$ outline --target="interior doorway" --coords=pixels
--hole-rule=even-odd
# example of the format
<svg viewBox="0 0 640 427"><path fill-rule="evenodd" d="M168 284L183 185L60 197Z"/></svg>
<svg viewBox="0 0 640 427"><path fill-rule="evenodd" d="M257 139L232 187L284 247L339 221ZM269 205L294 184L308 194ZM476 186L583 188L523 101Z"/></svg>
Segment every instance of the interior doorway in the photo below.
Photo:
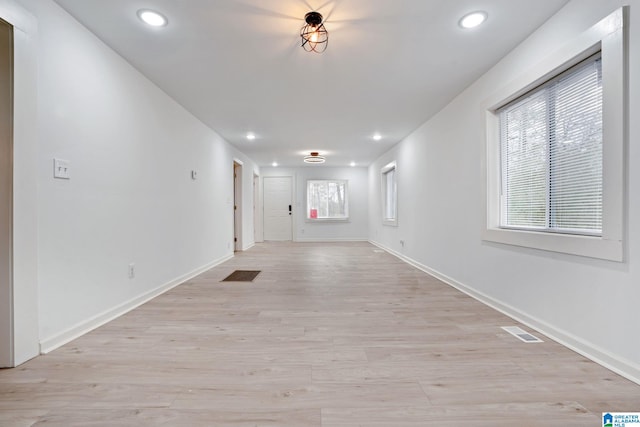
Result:
<svg viewBox="0 0 640 427"><path fill-rule="evenodd" d="M263 194L264 202L264 240L271 241L292 241L292 206L292 177L265 177Z"/></svg>
<svg viewBox="0 0 640 427"><path fill-rule="evenodd" d="M242 163L238 161L234 161L233 165L234 181L234 252L242 251Z"/></svg>
<svg viewBox="0 0 640 427"><path fill-rule="evenodd" d="M0 367L14 367L13 353L13 276L12 272L13 234L13 128L13 27L0 18Z"/></svg>

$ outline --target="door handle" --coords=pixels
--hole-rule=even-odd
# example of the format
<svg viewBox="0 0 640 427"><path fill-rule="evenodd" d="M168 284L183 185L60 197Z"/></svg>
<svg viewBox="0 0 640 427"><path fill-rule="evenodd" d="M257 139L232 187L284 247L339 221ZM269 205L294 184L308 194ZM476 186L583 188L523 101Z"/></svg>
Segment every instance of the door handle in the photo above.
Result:
<svg viewBox="0 0 640 427"><path fill-rule="evenodd" d="M292 213L292 205L288 205L289 207L289 215L293 214Z"/></svg>

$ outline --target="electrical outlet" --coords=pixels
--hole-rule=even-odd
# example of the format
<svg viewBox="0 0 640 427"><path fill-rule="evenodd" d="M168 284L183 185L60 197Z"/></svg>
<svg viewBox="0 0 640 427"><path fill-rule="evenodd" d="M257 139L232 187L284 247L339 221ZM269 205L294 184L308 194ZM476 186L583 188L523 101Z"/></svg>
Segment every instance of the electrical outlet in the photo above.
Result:
<svg viewBox="0 0 640 427"><path fill-rule="evenodd" d="M134 263L130 263L128 266L128 276L131 280L132 279L135 277L135 265Z"/></svg>

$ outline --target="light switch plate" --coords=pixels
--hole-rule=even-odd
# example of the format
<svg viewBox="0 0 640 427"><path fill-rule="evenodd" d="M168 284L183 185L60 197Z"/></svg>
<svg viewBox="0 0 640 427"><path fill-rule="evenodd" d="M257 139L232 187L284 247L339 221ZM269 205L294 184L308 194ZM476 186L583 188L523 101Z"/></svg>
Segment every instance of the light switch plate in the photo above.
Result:
<svg viewBox="0 0 640 427"><path fill-rule="evenodd" d="M67 160L65 160L54 158L54 178L63 179L70 179L70 162Z"/></svg>

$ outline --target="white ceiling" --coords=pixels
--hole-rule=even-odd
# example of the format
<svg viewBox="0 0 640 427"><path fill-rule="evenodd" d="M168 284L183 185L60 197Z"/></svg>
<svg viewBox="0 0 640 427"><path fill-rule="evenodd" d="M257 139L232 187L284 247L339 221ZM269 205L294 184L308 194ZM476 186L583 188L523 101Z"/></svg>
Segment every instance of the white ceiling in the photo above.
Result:
<svg viewBox="0 0 640 427"><path fill-rule="evenodd" d="M430 118L564 5L566 0L186 0L55 0L59 4L194 115L263 167L276 161L283 166L301 166L303 155L315 150L327 156L327 166L344 166L353 161L362 166L367 165ZM324 15L329 37L328 49L322 54L305 52L300 46L299 35L305 13L314 9ZM169 25L160 29L144 26L135 13L142 8L152 8L168 17ZM457 25L461 16L473 10L485 10L490 16L485 24L473 30L463 30ZM378 143L371 138L377 131L384 137ZM246 139L247 131L258 136L253 142Z"/></svg>

